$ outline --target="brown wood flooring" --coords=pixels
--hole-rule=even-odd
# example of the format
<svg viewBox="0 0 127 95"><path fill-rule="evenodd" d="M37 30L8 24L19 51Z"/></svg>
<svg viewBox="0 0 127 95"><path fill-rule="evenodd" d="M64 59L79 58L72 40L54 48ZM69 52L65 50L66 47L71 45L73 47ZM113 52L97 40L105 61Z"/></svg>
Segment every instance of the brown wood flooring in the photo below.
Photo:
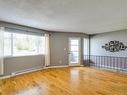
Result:
<svg viewBox="0 0 127 95"><path fill-rule="evenodd" d="M127 74L124 74L100 70L94 68L80 67L68 67L66 68L48 69L43 70L27 74L21 75L0 81L0 95L127 95Z"/></svg>

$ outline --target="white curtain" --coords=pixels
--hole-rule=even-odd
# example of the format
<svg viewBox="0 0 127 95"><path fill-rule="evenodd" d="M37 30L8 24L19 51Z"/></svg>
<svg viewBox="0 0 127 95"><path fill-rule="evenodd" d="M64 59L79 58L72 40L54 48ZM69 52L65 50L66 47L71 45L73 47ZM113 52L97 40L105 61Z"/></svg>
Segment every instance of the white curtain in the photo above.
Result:
<svg viewBox="0 0 127 95"><path fill-rule="evenodd" d="M50 35L49 34L45 34L45 66L50 66L50 37L49 39Z"/></svg>
<svg viewBox="0 0 127 95"><path fill-rule="evenodd" d="M89 55L89 47L90 49L89 44L89 38L84 38L84 55Z"/></svg>
<svg viewBox="0 0 127 95"><path fill-rule="evenodd" d="M0 75L3 75L4 73L4 27L0 27Z"/></svg>

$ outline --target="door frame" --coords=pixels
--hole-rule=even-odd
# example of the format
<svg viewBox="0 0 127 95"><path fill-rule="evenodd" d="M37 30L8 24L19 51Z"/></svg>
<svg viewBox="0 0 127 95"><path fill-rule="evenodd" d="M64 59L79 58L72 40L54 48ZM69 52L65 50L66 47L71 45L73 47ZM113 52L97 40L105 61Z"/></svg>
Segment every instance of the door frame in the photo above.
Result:
<svg viewBox="0 0 127 95"><path fill-rule="evenodd" d="M80 66L81 64L81 38L79 37L69 37L68 42L68 65L71 66ZM78 39L79 41L79 61L78 59L79 63L75 64L71 64L70 61L70 40L73 39Z"/></svg>

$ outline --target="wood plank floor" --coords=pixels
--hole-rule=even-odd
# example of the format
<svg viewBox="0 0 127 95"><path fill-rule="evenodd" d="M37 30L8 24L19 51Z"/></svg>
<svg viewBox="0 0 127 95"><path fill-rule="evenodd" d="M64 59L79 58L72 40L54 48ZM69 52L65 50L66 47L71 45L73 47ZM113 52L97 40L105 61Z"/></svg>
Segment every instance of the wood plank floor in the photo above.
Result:
<svg viewBox="0 0 127 95"><path fill-rule="evenodd" d="M127 95L127 75L125 74L116 73L105 71L100 70L92 68L80 67L69 67L65 68L51 69L43 70L31 73L18 76L8 79L0 81L0 95Z"/></svg>

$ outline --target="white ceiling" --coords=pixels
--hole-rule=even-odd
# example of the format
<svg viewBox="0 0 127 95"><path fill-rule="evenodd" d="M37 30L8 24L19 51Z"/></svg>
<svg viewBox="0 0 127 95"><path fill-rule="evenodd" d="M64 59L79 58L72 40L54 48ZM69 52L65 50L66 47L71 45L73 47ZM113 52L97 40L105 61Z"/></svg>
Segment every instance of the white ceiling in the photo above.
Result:
<svg viewBox="0 0 127 95"><path fill-rule="evenodd" d="M0 0L0 20L14 23L33 27L48 30L55 31L74 32L81 32L91 34L100 33L118 30L127 29L127 0Z"/></svg>

